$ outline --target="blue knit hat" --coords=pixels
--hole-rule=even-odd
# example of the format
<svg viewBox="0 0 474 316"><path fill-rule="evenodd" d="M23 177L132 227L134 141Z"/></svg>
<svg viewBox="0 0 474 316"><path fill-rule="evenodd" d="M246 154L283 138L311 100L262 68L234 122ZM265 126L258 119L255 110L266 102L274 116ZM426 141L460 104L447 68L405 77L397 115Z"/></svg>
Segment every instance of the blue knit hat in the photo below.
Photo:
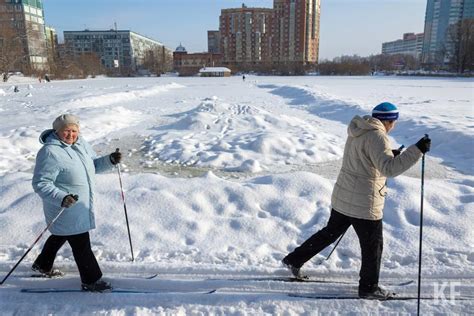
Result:
<svg viewBox="0 0 474 316"><path fill-rule="evenodd" d="M391 103L387 102L383 102L375 107L372 112L372 117L376 118L382 121L395 120L397 120L399 116L399 112L396 106Z"/></svg>

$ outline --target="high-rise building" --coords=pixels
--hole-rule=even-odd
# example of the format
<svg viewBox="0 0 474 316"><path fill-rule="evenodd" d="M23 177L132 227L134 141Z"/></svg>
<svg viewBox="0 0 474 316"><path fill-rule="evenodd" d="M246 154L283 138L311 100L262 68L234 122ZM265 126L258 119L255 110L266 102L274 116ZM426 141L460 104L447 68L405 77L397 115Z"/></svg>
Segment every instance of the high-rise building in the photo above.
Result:
<svg viewBox="0 0 474 316"><path fill-rule="evenodd" d="M474 1L472 0L465 0L464 4L463 13L463 19L473 19L474 17Z"/></svg>
<svg viewBox="0 0 474 316"><path fill-rule="evenodd" d="M422 61L424 65L431 65L442 66L450 63L455 53L455 44L460 34L460 23L464 19L472 19L474 15L474 0L428 0L426 9L424 39L422 55Z"/></svg>
<svg viewBox="0 0 474 316"><path fill-rule="evenodd" d="M221 36L220 43L220 50L226 63L234 64L243 63L254 63L271 60L271 35L272 21L274 13L273 9L267 8L249 8L244 5L240 8L224 9L221 11L219 32Z"/></svg>
<svg viewBox="0 0 474 316"><path fill-rule="evenodd" d="M219 31L215 31L212 30L208 31L208 52L211 53L220 53L219 47L220 43L220 33Z"/></svg>
<svg viewBox="0 0 474 316"><path fill-rule="evenodd" d="M275 25L274 29L275 35L275 41L273 41L273 60L281 62L290 62L317 63L319 51L320 15L320 0L274 0L275 20Z"/></svg>
<svg viewBox="0 0 474 316"><path fill-rule="evenodd" d="M8 37L17 37L21 39L21 50L17 53L23 56L15 64L11 70L18 70L22 71L31 70L44 70L48 69L48 59L44 21L44 13L42 0L4 0L0 2L0 28L1 32L0 36L7 37L6 33L9 33Z"/></svg>
<svg viewBox="0 0 474 316"><path fill-rule="evenodd" d="M153 53L154 58L157 58L159 62L163 64L163 70L170 70L172 66L172 52L161 43L128 30L113 30L97 31L86 30L82 31L64 31L64 37L66 48L70 54L75 56L93 53L99 57L102 65L106 68L117 68L123 73L134 73L144 68L146 57Z"/></svg>
<svg viewBox="0 0 474 316"><path fill-rule="evenodd" d="M273 8L249 8L244 5L240 8L228 9L222 9L220 19L220 51L223 55L223 63L228 64L234 64L238 65L247 64L297 64L302 65L317 63L319 50L320 0L274 0Z"/></svg>
<svg viewBox="0 0 474 316"><path fill-rule="evenodd" d="M394 41L382 43L382 54L390 54L388 55L400 54L411 55L418 59L421 57L422 50L424 37L423 33L416 34L414 33L403 33L403 39L399 39Z"/></svg>

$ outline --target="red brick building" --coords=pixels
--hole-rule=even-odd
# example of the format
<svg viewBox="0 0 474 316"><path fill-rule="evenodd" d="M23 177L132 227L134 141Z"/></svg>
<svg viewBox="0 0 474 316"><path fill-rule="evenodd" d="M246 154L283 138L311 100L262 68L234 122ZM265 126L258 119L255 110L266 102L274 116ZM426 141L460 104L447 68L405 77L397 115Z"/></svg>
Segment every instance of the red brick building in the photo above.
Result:
<svg viewBox="0 0 474 316"><path fill-rule="evenodd" d="M274 15L274 10L269 8L248 8L243 5L242 8L232 9L222 9L220 19L220 52L222 53L224 62L229 64L240 63L256 63L271 60L272 33L271 29Z"/></svg>
<svg viewBox="0 0 474 316"><path fill-rule="evenodd" d="M317 63L319 51L320 8L320 0L274 0L275 19L276 25L274 29L274 35L276 39L273 43L274 60L281 62L292 62Z"/></svg>
<svg viewBox="0 0 474 316"><path fill-rule="evenodd" d="M249 8L244 5L240 8L222 10L220 18L220 50L224 64L232 67L241 68L246 65L267 65L274 67L279 65L304 66L318 63L320 23L320 0L274 0L273 8Z"/></svg>
<svg viewBox="0 0 474 316"><path fill-rule="evenodd" d="M203 52L205 53L196 53L188 54L185 48L181 45L176 48L177 49L173 52L174 70L178 72L180 76L190 76L198 74L200 69L204 67L211 67L220 66L222 63L222 54Z"/></svg>

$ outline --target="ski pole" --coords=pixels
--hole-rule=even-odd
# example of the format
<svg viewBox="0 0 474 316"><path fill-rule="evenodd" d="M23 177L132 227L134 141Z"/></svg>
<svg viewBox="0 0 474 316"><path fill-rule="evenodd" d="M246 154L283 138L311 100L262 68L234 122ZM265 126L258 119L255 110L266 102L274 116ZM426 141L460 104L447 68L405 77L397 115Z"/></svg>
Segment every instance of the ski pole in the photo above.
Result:
<svg viewBox="0 0 474 316"><path fill-rule="evenodd" d="M421 283L421 274L422 252L422 248L423 226L423 218L424 196L424 183L425 161L425 154L424 152L422 157L421 174L421 192L420 215L420 225L419 248L419 256L418 279L418 285L417 308L417 315L420 315L420 305ZM429 134L425 134L425 138L427 138Z"/></svg>
<svg viewBox="0 0 474 316"><path fill-rule="evenodd" d="M349 229L346 229L342 234L337 241L335 245L329 254L326 258L327 259L321 259L315 264L319 265L323 263L325 261L329 260L329 259L337 247L340 242L347 231Z"/></svg>
<svg viewBox="0 0 474 316"><path fill-rule="evenodd" d="M130 245L131 254L132 262L134 261L134 256L132 243L130 230L129 225L127 210L124 193L122 181L120 166L120 164L117 164L117 167L120 185L122 199L124 207L125 216L128 234L129 241ZM116 152L119 152L119 148L116 148Z"/></svg>
<svg viewBox="0 0 474 316"><path fill-rule="evenodd" d="M332 250L325 260L326 261L330 258L332 254L335 250L338 245L344 236L348 229L347 228L344 232L339 238Z"/></svg>
<svg viewBox="0 0 474 316"><path fill-rule="evenodd" d="M67 207L62 207L56 216L47 226L35 240L33 243L24 254L20 259L9 272L0 283L1 286L13 272L17 267L23 260L41 238L46 231L52 226L65 210L66 208ZM77 202L78 198L78 195L74 195L72 196Z"/></svg>

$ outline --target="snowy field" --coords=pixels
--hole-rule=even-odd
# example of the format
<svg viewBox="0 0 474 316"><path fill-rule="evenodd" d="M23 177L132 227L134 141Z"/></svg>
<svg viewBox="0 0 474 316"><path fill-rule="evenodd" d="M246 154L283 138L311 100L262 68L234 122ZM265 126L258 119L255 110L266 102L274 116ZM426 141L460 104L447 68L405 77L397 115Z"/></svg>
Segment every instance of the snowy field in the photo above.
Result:
<svg viewBox="0 0 474 316"><path fill-rule="evenodd" d="M289 294L354 294L357 290L360 253L356 234L350 229L330 259L319 263L332 249L327 249L304 266L303 271L314 279L338 281L334 283L295 283L278 280L290 275L279 262L287 253L326 224L329 214L331 192L341 163L347 124L353 116L367 114L378 102L389 101L399 106L401 117L391 136L394 148L412 145L427 132L432 139L432 149L426 157L422 296L472 297L468 300L422 301L422 313L441 314L474 314L474 112L474 83L472 79L373 77L248 77L244 83L240 77L220 78L179 78L175 77L112 79L103 78L45 83L18 77L0 85L0 275L2 279L45 227L40 200L31 187L32 169L39 146L38 137L59 114L68 112L80 116L83 135L100 154L110 153L119 147L124 154L123 179L136 262L130 262L130 252L117 172L97 176L97 229L91 232L92 245L106 278L117 288L146 290L154 293L132 294L51 293L47 294L20 293L21 288L56 288L79 289L80 282L70 248L66 246L60 251L55 265L67 273L66 278L50 280L29 278L31 265L46 238L39 243L0 289L1 315L66 314L154 315L158 314L279 315L370 314L404 315L416 312L416 301L320 300L290 296ZM384 212L384 252L380 284L402 295L416 296L417 284L399 285L417 279L421 165L418 164L403 175L388 181L389 191ZM21 92L12 91L16 84Z"/></svg>

